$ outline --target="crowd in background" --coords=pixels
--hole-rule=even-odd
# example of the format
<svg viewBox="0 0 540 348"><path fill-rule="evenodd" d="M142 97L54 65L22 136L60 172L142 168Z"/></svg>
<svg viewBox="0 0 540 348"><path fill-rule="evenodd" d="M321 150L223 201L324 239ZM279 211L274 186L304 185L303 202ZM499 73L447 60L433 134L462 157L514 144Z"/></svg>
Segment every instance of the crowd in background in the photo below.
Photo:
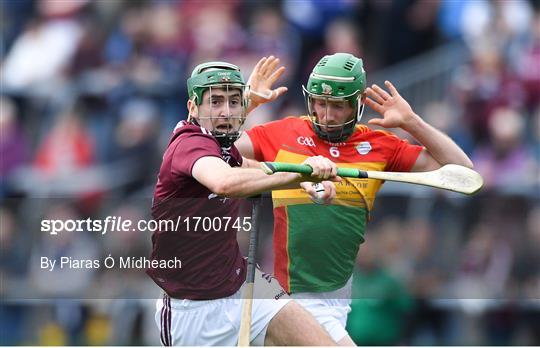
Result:
<svg viewBox="0 0 540 348"><path fill-rule="evenodd" d="M141 270L49 272L39 268L39 258L65 256L84 259L102 258L108 255L149 256L150 233L138 231L100 235L87 231L49 235L39 230L42 219L78 219L120 216L130 220L147 219L160 160L174 124L186 117L186 79L194 66L206 60L224 60L240 65L246 79L255 63L263 56L276 55L287 69L280 83L290 88L286 95L250 115L247 126L290 115L305 114L301 89L316 61L326 53L348 52L363 58L369 83L371 73L404 63L445 45L462 44L468 57L455 62L443 97L415 110L427 121L446 132L467 152L486 182L482 193L471 198L430 190L388 185L377 199L367 232L367 242L361 246L354 280L352 313L347 324L352 337L359 345L540 344L540 9L535 1L441 0L412 0L396 1L358 0L206 1L184 0L109 1L101 0L5 0L1 1L0 94L0 260L0 318L1 344L157 344L152 295L160 293ZM271 207L266 201L260 262L265 270L271 270ZM237 236L245 248L247 233ZM405 81L392 81L399 88Z"/></svg>

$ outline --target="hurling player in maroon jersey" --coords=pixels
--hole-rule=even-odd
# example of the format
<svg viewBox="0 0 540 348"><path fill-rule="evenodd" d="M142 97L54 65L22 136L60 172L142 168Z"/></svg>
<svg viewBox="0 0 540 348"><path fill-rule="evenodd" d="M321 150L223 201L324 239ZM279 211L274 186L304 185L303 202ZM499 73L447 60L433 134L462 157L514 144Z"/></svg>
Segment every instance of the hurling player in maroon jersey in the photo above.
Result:
<svg viewBox="0 0 540 348"><path fill-rule="evenodd" d="M152 215L156 221L175 221L174 229L155 231L152 237L152 260L157 267L148 268L147 273L164 292L163 298L157 301L156 321L159 328L163 345L237 345L241 315L241 290L246 278L246 262L240 252L236 237L238 230L246 229L250 222L239 215L239 201L234 197L244 197L279 188L297 188L302 181L338 180L336 166L329 160L320 156L308 158L305 162L314 168L310 179L295 173L281 173L269 176L255 166L254 162L243 159L234 145L248 110L246 85L237 66L223 62L209 62L196 67L187 82L189 95L188 108L190 117L176 126L164 155L153 200ZM253 345L330 345L336 344L314 318L289 297L274 278L257 271L255 285L250 340ZM265 84L271 86L285 68L276 69L279 62L274 57L262 58L253 71L257 75L258 91L265 91ZM274 99L286 90L282 87L274 90L267 87L268 99ZM181 259L181 267L172 267L165 261Z"/></svg>

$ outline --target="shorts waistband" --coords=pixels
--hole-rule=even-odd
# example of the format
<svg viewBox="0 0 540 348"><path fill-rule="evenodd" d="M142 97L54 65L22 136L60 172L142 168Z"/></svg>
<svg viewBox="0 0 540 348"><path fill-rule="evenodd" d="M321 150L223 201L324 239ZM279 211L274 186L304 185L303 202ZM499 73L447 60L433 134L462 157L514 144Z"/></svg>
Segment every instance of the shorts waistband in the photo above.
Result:
<svg viewBox="0 0 540 348"><path fill-rule="evenodd" d="M227 297L217 299L207 300L201 300L179 299L171 297L164 293L164 299L170 299L170 304L171 308L183 310L187 310L201 307L211 305L217 305L225 301L231 300L240 299L240 294L241 290L240 288L237 292Z"/></svg>

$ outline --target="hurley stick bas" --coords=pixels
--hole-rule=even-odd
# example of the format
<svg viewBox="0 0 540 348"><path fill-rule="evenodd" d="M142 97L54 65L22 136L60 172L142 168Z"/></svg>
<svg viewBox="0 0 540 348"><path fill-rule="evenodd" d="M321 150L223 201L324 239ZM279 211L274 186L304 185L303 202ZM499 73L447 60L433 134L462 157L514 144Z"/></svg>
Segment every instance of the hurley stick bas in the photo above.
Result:
<svg viewBox="0 0 540 348"><path fill-rule="evenodd" d="M238 346L250 346L250 336L252 317L252 309L256 263L259 228L259 220L260 210L262 203L262 198L259 196L253 199L251 222L251 226L248 252L247 267L246 282L243 293L242 310L240 328L239 333Z"/></svg>
<svg viewBox="0 0 540 348"><path fill-rule="evenodd" d="M463 166L452 164L447 164L436 170L425 172L394 172L372 171L364 171L353 168L338 168L337 175L343 177L370 179L375 179L423 185L452 191L465 194L471 195L479 191L483 184L483 180L480 174L473 170ZM261 166L264 172L268 174L272 174L278 172L292 172L304 174L311 174L312 168L308 165L297 164L278 162L262 162Z"/></svg>

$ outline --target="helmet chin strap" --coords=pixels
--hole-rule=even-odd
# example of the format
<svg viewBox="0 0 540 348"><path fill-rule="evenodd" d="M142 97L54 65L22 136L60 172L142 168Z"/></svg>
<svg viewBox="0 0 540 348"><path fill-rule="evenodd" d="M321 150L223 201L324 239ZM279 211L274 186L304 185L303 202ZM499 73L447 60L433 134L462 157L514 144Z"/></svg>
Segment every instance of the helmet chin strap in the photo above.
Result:
<svg viewBox="0 0 540 348"><path fill-rule="evenodd" d="M188 108L188 113L187 122L190 123L200 126L199 122L197 121L189 109ZM193 104L196 109L197 107L198 109L196 99L197 101L197 96L192 97L194 98L190 98L190 100Z"/></svg>
<svg viewBox="0 0 540 348"><path fill-rule="evenodd" d="M365 109L365 104L361 102L357 113L356 122L357 124L360 123L361 119L362 119L363 113Z"/></svg>
<svg viewBox="0 0 540 348"><path fill-rule="evenodd" d="M193 117L190 115L189 114L187 122L195 125L200 126L200 124L197 119Z"/></svg>
<svg viewBox="0 0 540 348"><path fill-rule="evenodd" d="M212 132L213 135L219 143L221 148L230 148L234 143L241 135L242 132L234 131L236 132L231 132L227 134L219 132Z"/></svg>

